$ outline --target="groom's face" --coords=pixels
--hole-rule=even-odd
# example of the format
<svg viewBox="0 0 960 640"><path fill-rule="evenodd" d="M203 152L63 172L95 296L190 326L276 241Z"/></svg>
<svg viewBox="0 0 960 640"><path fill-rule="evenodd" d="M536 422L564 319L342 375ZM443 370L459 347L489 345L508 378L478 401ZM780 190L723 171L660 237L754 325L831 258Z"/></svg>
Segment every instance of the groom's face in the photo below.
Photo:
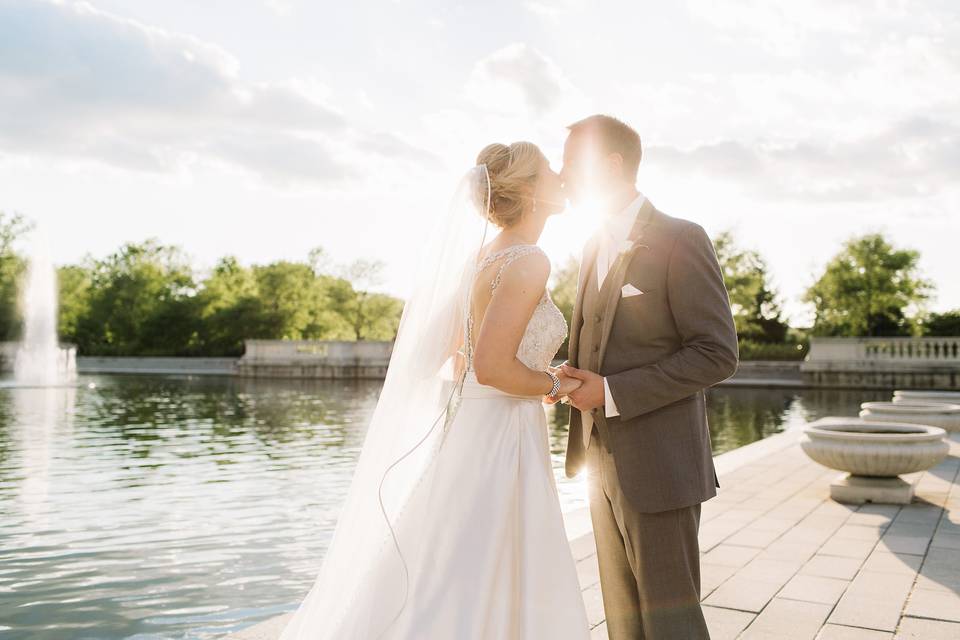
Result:
<svg viewBox="0 0 960 640"><path fill-rule="evenodd" d="M563 165L560 175L563 185L564 195L572 205L577 206L591 200L601 199L611 187L612 178L608 159L592 137L583 132L572 132L565 142L563 156Z"/></svg>

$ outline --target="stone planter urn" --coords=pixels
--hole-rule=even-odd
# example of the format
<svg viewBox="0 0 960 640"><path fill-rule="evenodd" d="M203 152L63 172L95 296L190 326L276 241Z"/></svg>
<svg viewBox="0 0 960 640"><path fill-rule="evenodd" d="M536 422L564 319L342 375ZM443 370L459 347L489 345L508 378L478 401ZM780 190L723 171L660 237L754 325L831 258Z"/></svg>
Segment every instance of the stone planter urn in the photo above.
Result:
<svg viewBox="0 0 960 640"><path fill-rule="evenodd" d="M872 421L911 423L941 427L948 431L960 431L960 404L950 404L920 401L904 401L897 402L866 402L861 404L860 417L865 420Z"/></svg>
<svg viewBox="0 0 960 640"><path fill-rule="evenodd" d="M855 418L826 418L810 424L805 430L800 445L810 458L822 465L849 473L830 484L831 498L839 502L860 504L866 502L894 504L907 504L913 499L914 486L898 476L928 469L942 461L948 454L949 446L945 439L945 429L919 424L862 420Z"/></svg>
<svg viewBox="0 0 960 640"><path fill-rule="evenodd" d="M960 404L960 391L911 390L894 390L893 403L908 402L914 402L918 401L926 403Z"/></svg>

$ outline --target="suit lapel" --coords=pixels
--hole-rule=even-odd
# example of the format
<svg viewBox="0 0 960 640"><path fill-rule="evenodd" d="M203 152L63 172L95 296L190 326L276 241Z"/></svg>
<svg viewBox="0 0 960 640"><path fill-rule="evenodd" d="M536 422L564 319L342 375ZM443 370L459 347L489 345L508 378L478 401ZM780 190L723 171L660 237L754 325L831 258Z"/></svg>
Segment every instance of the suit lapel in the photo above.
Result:
<svg viewBox="0 0 960 640"><path fill-rule="evenodd" d="M596 371L599 372L602 365L614 317L621 295L621 289L629 263L633 256L643 245L639 242L643 236L644 230L652 218L654 209L649 200L645 200L638 213L633 226L627 238L632 244L631 249L619 253L617 258L612 265L600 291L599 300L602 301L604 311L598 364Z"/></svg>
<svg viewBox="0 0 960 640"><path fill-rule="evenodd" d="M589 278L595 278L596 243L592 237L587 242L582 253L574 308L572 314L568 345L568 361L573 366L578 368L582 365L578 361L579 336L583 323L583 304L585 285L589 282Z"/></svg>

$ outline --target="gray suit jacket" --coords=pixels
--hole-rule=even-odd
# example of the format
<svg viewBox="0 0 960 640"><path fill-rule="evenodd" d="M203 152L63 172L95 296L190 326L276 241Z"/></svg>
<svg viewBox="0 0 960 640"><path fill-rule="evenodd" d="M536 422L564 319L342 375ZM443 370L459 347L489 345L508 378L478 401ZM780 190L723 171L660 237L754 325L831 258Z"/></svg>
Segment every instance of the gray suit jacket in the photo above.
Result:
<svg viewBox="0 0 960 640"><path fill-rule="evenodd" d="M613 262L601 289L597 290L595 263L597 247L591 240L584 249L569 341L570 364L605 375L620 416L605 417L603 406L592 410L595 425L613 455L623 492L639 512L658 512L697 504L715 496L718 484L713 463L703 390L733 375L738 365L738 343L728 296L712 242L701 225L662 213L646 200L628 237L634 243ZM580 410L571 407L565 471L569 478L579 472L585 461ZM621 299L621 286L630 283L644 293Z"/></svg>

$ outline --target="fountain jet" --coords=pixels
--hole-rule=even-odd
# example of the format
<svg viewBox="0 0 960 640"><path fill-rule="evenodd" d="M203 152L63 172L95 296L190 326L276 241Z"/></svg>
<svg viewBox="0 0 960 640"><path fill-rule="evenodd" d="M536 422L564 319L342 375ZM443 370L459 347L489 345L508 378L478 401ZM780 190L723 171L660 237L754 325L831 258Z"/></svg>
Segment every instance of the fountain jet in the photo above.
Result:
<svg viewBox="0 0 960 640"><path fill-rule="evenodd" d="M14 376L18 386L57 386L73 383L76 379L75 348L60 348L57 335L57 286L56 273L49 254L48 243L37 237L28 259L25 282L21 297L24 325L23 338L17 349L14 366Z"/></svg>

